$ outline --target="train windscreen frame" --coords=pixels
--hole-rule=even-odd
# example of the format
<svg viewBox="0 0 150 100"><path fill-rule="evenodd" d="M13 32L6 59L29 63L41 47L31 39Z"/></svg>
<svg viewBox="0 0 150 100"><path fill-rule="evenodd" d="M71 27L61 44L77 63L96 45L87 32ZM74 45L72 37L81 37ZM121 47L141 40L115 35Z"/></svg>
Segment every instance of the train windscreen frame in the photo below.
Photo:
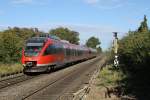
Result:
<svg viewBox="0 0 150 100"><path fill-rule="evenodd" d="M39 53L44 45L45 41L46 43L47 38L41 37L34 37L29 39L26 41L25 50L25 54L24 52L25 56L38 56Z"/></svg>
<svg viewBox="0 0 150 100"><path fill-rule="evenodd" d="M38 55L41 50L43 46L43 43L27 43L25 47L25 56L38 56Z"/></svg>

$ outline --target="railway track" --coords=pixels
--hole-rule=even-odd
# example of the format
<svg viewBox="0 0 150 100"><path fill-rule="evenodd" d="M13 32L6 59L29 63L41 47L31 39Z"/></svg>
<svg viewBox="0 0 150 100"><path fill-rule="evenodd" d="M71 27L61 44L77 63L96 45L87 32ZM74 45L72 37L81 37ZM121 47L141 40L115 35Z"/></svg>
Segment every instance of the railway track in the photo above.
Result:
<svg viewBox="0 0 150 100"><path fill-rule="evenodd" d="M60 100L60 99L61 98L65 98L61 100L71 100L73 97L73 93L75 93L81 85L82 84L87 84L88 81L84 81L84 79L87 80L89 80L89 74L90 74L97 68L96 65L96 63L103 57L99 58L100 59L95 58L91 60L83 62L83 63L68 67L58 71L48 74L39 75L39 77L33 78L36 76L21 76L10 79L0 81L0 99L3 100L44 100ZM28 80L30 81L25 81ZM17 84L20 83L22 84ZM93 66L95 67L92 67ZM34 80L31 80L32 79Z"/></svg>
<svg viewBox="0 0 150 100"><path fill-rule="evenodd" d="M35 98L37 97L34 98L34 96L39 94L39 92L43 92L41 91L48 89L46 88L52 87L56 85L56 87L58 83L62 83L60 84L63 86L69 85L74 79L78 78L78 74L82 73L83 71L84 69L85 71L85 67L83 67L79 70L72 71L68 73L64 76L60 77L57 79L53 81L45 86L42 87L38 89L26 96L21 99L24 100L35 100L35 99L39 100L44 100L45 96L44 98L40 97L38 98L40 99ZM66 96L66 98L70 97L70 99L72 98L73 100L73 94L71 93L67 93L67 96L66 94L62 95L63 94L57 94L57 96L55 96L55 100L61 100L59 99L64 98L64 96ZM95 62L96 62L100 59L97 59L97 60L91 63L86 64L85 66L93 66ZM94 72L93 71L93 69L88 72L90 73ZM58 90L60 86L57 86L59 87L55 90ZM47 94L49 92L48 90ZM49 98L52 99L53 100L53 98ZM68 99L65 100L69 100L69 99ZM87 75L89 75L88 73ZM32 97L33 95L33 99ZM64 100L66 99L64 99L62 99ZM86 82L85 83L86 85ZM67 91L67 88L66 89Z"/></svg>
<svg viewBox="0 0 150 100"><path fill-rule="evenodd" d="M26 81L27 80L33 79L35 77L38 76L37 74L36 76L27 76L27 75L23 74L14 77L10 77L10 78L2 79L2 80L0 80L0 89L6 88L6 87L9 87L13 85ZM56 69L54 71L60 70L59 69ZM75 65L75 64L72 64L72 65ZM79 63L79 62L78 62ZM77 63L76 64L77 64Z"/></svg>
<svg viewBox="0 0 150 100"><path fill-rule="evenodd" d="M22 82L33 78L36 76L29 76L22 74L22 75L10 78L6 79L0 81L0 89L1 89L14 85Z"/></svg>
<svg viewBox="0 0 150 100"><path fill-rule="evenodd" d="M5 78L2 78L0 81L1 82L14 78L20 77L24 74L19 74L21 75L18 75L11 77L10 76Z"/></svg>
<svg viewBox="0 0 150 100"><path fill-rule="evenodd" d="M34 76L28 76L24 74L18 75L17 76L11 77L10 78L2 79L2 80L0 80L0 89L2 89L26 81L27 80L33 79L35 77L40 75L36 75L36 76L35 75ZM52 71L56 71L62 69L62 68L58 68ZM74 63L74 65L78 63ZM79 63L79 62L78 62ZM73 64L72 64L73 65Z"/></svg>

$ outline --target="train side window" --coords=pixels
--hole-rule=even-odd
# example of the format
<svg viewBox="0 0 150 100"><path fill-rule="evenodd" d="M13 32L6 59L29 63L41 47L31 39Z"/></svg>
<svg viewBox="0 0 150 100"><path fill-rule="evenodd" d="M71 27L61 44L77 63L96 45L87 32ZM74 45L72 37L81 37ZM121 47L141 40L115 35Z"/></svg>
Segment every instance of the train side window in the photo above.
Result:
<svg viewBox="0 0 150 100"><path fill-rule="evenodd" d="M69 49L70 51L70 56L73 56L73 49Z"/></svg>
<svg viewBox="0 0 150 100"><path fill-rule="evenodd" d="M72 49L72 56L74 56L74 49Z"/></svg>
<svg viewBox="0 0 150 100"><path fill-rule="evenodd" d="M62 48L63 52L65 56L67 55L66 48Z"/></svg>
<svg viewBox="0 0 150 100"><path fill-rule="evenodd" d="M66 47L66 54L68 57L69 52L68 54L68 49Z"/></svg>
<svg viewBox="0 0 150 100"><path fill-rule="evenodd" d="M68 56L71 55L71 50L70 49L66 49L68 50Z"/></svg>
<svg viewBox="0 0 150 100"><path fill-rule="evenodd" d="M63 50L61 45L57 44L56 46L55 44L55 53L61 53Z"/></svg>
<svg viewBox="0 0 150 100"><path fill-rule="evenodd" d="M76 49L74 49L74 56L76 56Z"/></svg>
<svg viewBox="0 0 150 100"><path fill-rule="evenodd" d="M64 51L63 52L63 48L60 44L58 50L59 53L63 53Z"/></svg>
<svg viewBox="0 0 150 100"><path fill-rule="evenodd" d="M78 56L80 56L80 50L78 50Z"/></svg>
<svg viewBox="0 0 150 100"><path fill-rule="evenodd" d="M53 54L59 53L58 52L58 46L54 45L53 46Z"/></svg>
<svg viewBox="0 0 150 100"><path fill-rule="evenodd" d="M68 50L69 49L65 48L65 53L67 57L68 55Z"/></svg>
<svg viewBox="0 0 150 100"><path fill-rule="evenodd" d="M69 57L70 53L70 49L67 49L67 54Z"/></svg>
<svg viewBox="0 0 150 100"><path fill-rule="evenodd" d="M75 50L73 48L73 56L75 56Z"/></svg>
<svg viewBox="0 0 150 100"><path fill-rule="evenodd" d="M73 57L74 53L73 49L71 49L71 50L71 54Z"/></svg>

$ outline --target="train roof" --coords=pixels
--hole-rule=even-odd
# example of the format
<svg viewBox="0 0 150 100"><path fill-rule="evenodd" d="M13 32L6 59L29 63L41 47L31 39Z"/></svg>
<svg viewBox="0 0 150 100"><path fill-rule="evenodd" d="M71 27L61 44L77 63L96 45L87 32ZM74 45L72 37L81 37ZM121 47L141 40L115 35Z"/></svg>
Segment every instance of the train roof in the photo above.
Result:
<svg viewBox="0 0 150 100"><path fill-rule="evenodd" d="M52 39L57 40L62 40L60 38L54 35L52 35L47 33L43 33L38 35L40 36L38 37L43 37Z"/></svg>
<svg viewBox="0 0 150 100"><path fill-rule="evenodd" d="M49 39L60 41L60 43L63 43L64 45L64 47L78 48L80 48L82 50L89 50L93 52L96 52L98 50L91 48L87 48L89 47L74 44L72 44L65 40L62 40L58 37L57 36L46 33L42 33L44 34L39 34L38 36L34 37L31 38L26 41L28 44L29 45L36 45L34 44L31 43L38 43L37 45L42 45L40 44L39 43L43 43L47 41Z"/></svg>
<svg viewBox="0 0 150 100"><path fill-rule="evenodd" d="M60 41L60 38L54 35L51 35L47 33L41 33L43 34L38 34L37 36L29 38L26 42L31 43L42 43L48 40L48 38L51 39Z"/></svg>
<svg viewBox="0 0 150 100"><path fill-rule="evenodd" d="M30 43L43 43L48 39L44 37L33 37L29 39L25 42Z"/></svg>
<svg viewBox="0 0 150 100"><path fill-rule="evenodd" d="M89 51L96 52L97 52L97 50L92 48L88 48L91 50Z"/></svg>

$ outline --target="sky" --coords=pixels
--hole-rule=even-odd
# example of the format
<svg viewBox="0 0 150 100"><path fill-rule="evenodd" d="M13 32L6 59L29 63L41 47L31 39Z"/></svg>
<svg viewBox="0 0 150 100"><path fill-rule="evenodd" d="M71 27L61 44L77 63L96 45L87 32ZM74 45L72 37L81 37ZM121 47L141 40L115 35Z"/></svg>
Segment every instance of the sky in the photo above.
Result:
<svg viewBox="0 0 150 100"><path fill-rule="evenodd" d="M89 37L94 36L100 39L101 43L101 47L105 50L110 47L111 43L113 39L113 35L112 32L118 32L118 37L120 38L124 36L129 30L136 30L140 24L140 23L143 19L144 15L147 15L147 19L150 20L150 8L149 3L150 5L150 0L0 0L0 30L6 29L8 26L11 27L17 26L18 27L36 27L45 32L47 32L51 29L53 29L59 27L66 27L72 30L76 31L80 33L80 44L85 44L85 43Z"/></svg>

